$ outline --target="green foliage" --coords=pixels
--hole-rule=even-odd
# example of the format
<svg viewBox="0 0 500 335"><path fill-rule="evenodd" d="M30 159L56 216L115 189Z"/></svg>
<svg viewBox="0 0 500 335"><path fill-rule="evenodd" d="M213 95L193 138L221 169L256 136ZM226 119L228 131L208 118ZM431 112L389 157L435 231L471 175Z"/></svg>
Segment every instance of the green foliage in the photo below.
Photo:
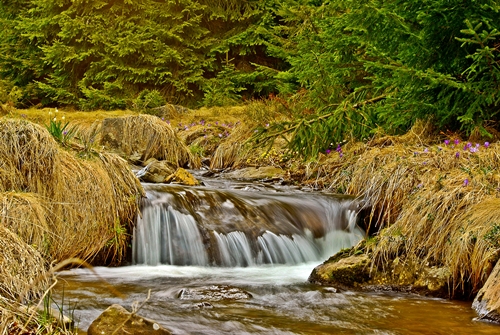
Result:
<svg viewBox="0 0 500 335"><path fill-rule="evenodd" d="M154 109L162 106L166 105L167 102L158 90L151 90L147 89L142 91L134 101L133 104L135 110L145 113L152 114L156 114Z"/></svg>
<svg viewBox="0 0 500 335"><path fill-rule="evenodd" d="M226 106L233 105L240 100L241 96L240 92L244 91L246 89L238 85L237 75L233 65L227 65L218 73L216 77L205 81L203 105L210 107L213 106Z"/></svg>
<svg viewBox="0 0 500 335"><path fill-rule="evenodd" d="M198 157L204 157L205 153L204 151L204 147L197 144L192 144L194 145L190 145L189 149L192 154Z"/></svg>
<svg viewBox="0 0 500 335"><path fill-rule="evenodd" d="M64 119L59 120L55 117L51 118L48 125L46 125L46 128L49 132L54 138L56 140L63 145L68 145L70 140L73 138L77 130L77 126L68 127L70 122L63 123Z"/></svg>
<svg viewBox="0 0 500 335"><path fill-rule="evenodd" d="M491 228L484 236L484 240L488 242L492 247L496 249L500 248L500 224L493 224Z"/></svg>
<svg viewBox="0 0 500 335"><path fill-rule="evenodd" d="M293 96L295 121L278 124L260 133L258 140L265 142L282 135L290 141L289 149L307 157L314 156L319 152L350 137L361 139L381 130L390 134L405 132L419 119L433 119L438 126L469 133L476 129L484 129L484 122L498 120L499 101L498 88L499 44L498 30L500 23L498 19L500 5L495 1L464 2L460 1L375 1L335 1L321 2L289 0L277 12L287 25L279 31L288 41L277 45L292 67L278 76L283 81L282 92Z"/></svg>

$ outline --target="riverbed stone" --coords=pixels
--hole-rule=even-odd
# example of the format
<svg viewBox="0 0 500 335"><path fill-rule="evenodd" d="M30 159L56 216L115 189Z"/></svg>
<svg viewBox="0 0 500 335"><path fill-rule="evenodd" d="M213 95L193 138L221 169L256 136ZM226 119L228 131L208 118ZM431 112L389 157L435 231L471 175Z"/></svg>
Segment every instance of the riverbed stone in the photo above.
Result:
<svg viewBox="0 0 500 335"><path fill-rule="evenodd" d="M231 179L246 180L254 180L271 179L275 179L284 177L285 173L283 169L272 166L265 166L261 167L249 167L237 170L224 174L224 177Z"/></svg>
<svg viewBox="0 0 500 335"><path fill-rule="evenodd" d="M498 261L483 287L481 289L478 293L472 305L473 309L477 312L479 319L487 320L496 322L500 324L500 261Z"/></svg>
<svg viewBox="0 0 500 335"><path fill-rule="evenodd" d="M195 186L200 184L198 180L190 173L186 170L182 168L178 168L174 173L168 176L165 180L166 183L175 183L183 185L191 186Z"/></svg>
<svg viewBox="0 0 500 335"><path fill-rule="evenodd" d="M154 183L160 183L165 182L168 176L172 175L175 172L176 168L173 164L166 161L159 161L154 158L150 158L145 164L146 168L146 172L141 178L142 181Z"/></svg>
<svg viewBox="0 0 500 335"><path fill-rule="evenodd" d="M128 335L132 334L139 335L168 335L172 333L154 321L129 312L122 306L115 304L109 307L95 320L92 323L88 329L87 334L90 335L108 335L112 334L119 335Z"/></svg>
<svg viewBox="0 0 500 335"><path fill-rule="evenodd" d="M182 289L179 293L178 298L184 300L193 300L210 301L233 300L243 300L252 298L251 294L244 290L239 288L227 285L212 285L208 286L196 288Z"/></svg>
<svg viewBox="0 0 500 335"><path fill-rule="evenodd" d="M332 257L328 260L315 268L309 277L309 281L316 284L329 286L348 287L356 287L366 282L370 279L369 266L369 258L366 254L354 255L347 255L344 251L340 254Z"/></svg>

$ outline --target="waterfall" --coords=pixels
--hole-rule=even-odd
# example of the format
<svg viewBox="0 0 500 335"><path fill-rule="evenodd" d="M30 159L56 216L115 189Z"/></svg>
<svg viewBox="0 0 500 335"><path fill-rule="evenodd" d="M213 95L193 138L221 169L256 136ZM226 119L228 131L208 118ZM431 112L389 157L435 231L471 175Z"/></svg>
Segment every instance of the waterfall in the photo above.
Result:
<svg viewBox="0 0 500 335"><path fill-rule="evenodd" d="M354 198L315 193L293 192L255 192L227 189L145 184L147 198L143 201L141 215L138 217L133 239L133 263L153 265L161 264L235 267L245 267L266 264L295 264L322 261L342 248L350 247L359 241L364 234L356 227L357 213L352 209L355 202Z"/></svg>

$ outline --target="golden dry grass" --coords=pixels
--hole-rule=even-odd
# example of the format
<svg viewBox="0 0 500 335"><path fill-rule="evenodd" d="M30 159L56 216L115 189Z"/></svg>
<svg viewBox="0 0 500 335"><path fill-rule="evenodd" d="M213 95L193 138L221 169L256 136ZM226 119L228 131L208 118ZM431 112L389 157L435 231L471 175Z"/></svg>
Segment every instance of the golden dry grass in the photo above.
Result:
<svg viewBox="0 0 500 335"><path fill-rule="evenodd" d="M43 127L24 120L4 119L0 119L0 192L3 192L15 190L20 191L33 192L49 196L47 186L54 182L56 164L57 160L58 146L49 133Z"/></svg>
<svg viewBox="0 0 500 335"><path fill-rule="evenodd" d="M231 132L230 135L221 142L213 154L211 160L210 168L213 170L221 170L229 168L234 168L243 167L250 153L250 147L245 143L251 135L253 131L252 127L247 124L243 124L239 123Z"/></svg>
<svg viewBox="0 0 500 335"><path fill-rule="evenodd" d="M0 194L0 225L7 228L12 232L23 238L23 241L37 250L43 255L48 255L47 242L53 234L50 227L48 220L50 209L45 199L35 193L15 192L4 192Z"/></svg>
<svg viewBox="0 0 500 335"><path fill-rule="evenodd" d="M376 244L370 244L370 250L373 254L373 265L383 269L388 262L396 257L405 257L409 263L427 264L448 267L453 275L452 287L457 293L476 292L483 284L497 259L500 246L500 157L500 145L495 143L486 148L481 144L477 152L463 149L467 142L461 142L457 145L453 144L454 137L450 137L451 143L447 145L432 135L430 128L421 123L416 125L416 129L403 136L384 136L367 143L347 143L343 148L343 158L335 152L321 158L319 162L304 166L304 182L358 196L364 198L371 207L370 218L371 224L380 231Z"/></svg>
<svg viewBox="0 0 500 335"><path fill-rule="evenodd" d="M39 280L39 278L45 278L47 271L47 264L42 256L32 247L27 244L16 234L10 231L7 227L0 225L0 250L3 250L0 254L0 296L4 302L7 301L29 300L38 298L47 286L47 280Z"/></svg>
<svg viewBox="0 0 500 335"><path fill-rule="evenodd" d="M153 157L159 160L166 160L178 166L182 167L188 165L192 168L199 168L200 162L196 157L192 155L185 143L181 141L172 127L167 123L155 116L148 115L133 116L125 117L121 148L127 155L131 155L135 152L142 152L141 160L144 162Z"/></svg>
<svg viewBox="0 0 500 335"><path fill-rule="evenodd" d="M24 120L0 119L1 152L0 189L0 209L4 215L1 222L15 231L27 243L34 245L51 260L61 260L71 257L78 257L84 260L90 260L96 257L103 261L120 262L126 242L138 209L138 199L144 191L125 161L116 155L95 153L87 159L77 158L78 153L61 149L45 128Z"/></svg>

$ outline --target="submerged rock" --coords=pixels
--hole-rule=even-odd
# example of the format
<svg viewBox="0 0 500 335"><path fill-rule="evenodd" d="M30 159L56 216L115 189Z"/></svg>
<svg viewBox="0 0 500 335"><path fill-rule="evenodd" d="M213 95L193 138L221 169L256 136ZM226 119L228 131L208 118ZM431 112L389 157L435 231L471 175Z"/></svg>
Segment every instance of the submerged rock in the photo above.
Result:
<svg viewBox="0 0 500 335"><path fill-rule="evenodd" d="M239 288L226 285L214 285L210 286L197 288L186 289L182 289L178 295L179 299L188 300L218 301L225 300L241 300L253 298L251 294ZM207 303L206 303L196 305L206 307L211 304Z"/></svg>
<svg viewBox="0 0 500 335"><path fill-rule="evenodd" d="M128 334L143 335L155 334L162 335L168 335L172 333L157 323L153 321L134 314L129 312L122 306L115 304L108 308L95 320L92 323L88 329L87 334L92 335L112 334L119 335L130 335Z"/></svg>
<svg viewBox="0 0 500 335"><path fill-rule="evenodd" d="M265 166L263 167L249 167L227 173L223 176L230 179L251 180L271 179L282 178L285 174L284 170L271 166Z"/></svg>
<svg viewBox="0 0 500 335"><path fill-rule="evenodd" d="M478 293L472 305L473 308L478 314L479 319L487 320L496 322L500 322L500 262L499 260L484 285Z"/></svg>

